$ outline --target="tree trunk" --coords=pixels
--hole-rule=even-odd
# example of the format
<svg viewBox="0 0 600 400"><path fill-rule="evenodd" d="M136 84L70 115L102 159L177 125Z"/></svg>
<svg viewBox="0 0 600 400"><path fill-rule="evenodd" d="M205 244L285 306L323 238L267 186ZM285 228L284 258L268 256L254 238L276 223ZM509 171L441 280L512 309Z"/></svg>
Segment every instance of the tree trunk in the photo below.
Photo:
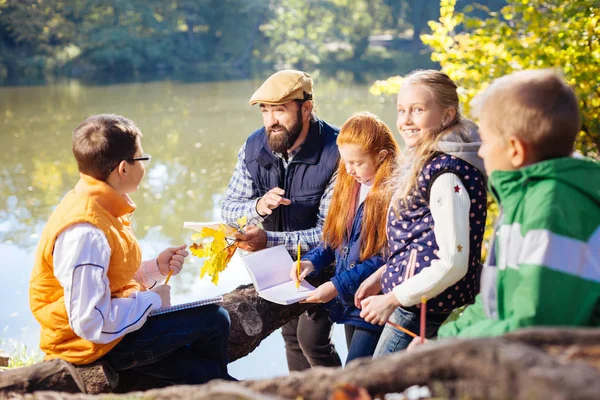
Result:
<svg viewBox="0 0 600 400"><path fill-rule="evenodd" d="M336 392L355 388L362 391L363 399L382 394L401 392L412 385L426 385L434 396L449 398L495 399L528 399L533 398L566 399L596 399L600 390L600 329L535 328L516 332L497 338L446 340L432 343L408 352L400 352L378 360L363 359L352 362L345 368L317 368L267 380L252 380L236 383L215 380L204 385L171 387L147 392L145 396L157 399L177 398L210 399L236 398L241 399L328 399ZM262 300L251 286L242 286L224 296L224 307L228 309L232 322L229 354L231 362L252 352L263 339L286 322L299 315L310 306L302 304L281 306ZM0 397L11 392L22 394L40 390L104 392L109 388L98 383L94 389L88 376L82 380L81 367L74 368L63 361L55 360L23 368L0 372ZM99 382L111 383L106 370L97 367L86 371ZM59 393L47 394L34 395L56 398L67 396ZM86 395L71 395L69 399L85 399ZM120 396L110 395L111 400Z"/></svg>
<svg viewBox="0 0 600 400"><path fill-rule="evenodd" d="M267 337L273 332L289 321L297 317L313 305L298 303L286 306L276 304L265 300L258 296L252 284L239 287L232 292L224 295L223 307L227 309L231 318L231 327L228 348L229 361L232 362L249 354Z"/></svg>
<svg viewBox="0 0 600 400"><path fill-rule="evenodd" d="M223 305L229 312L231 319L231 326L228 353L229 361L232 362L251 353L260 343L264 339L287 322L300 315L313 305L299 303L287 306L280 305L266 301L258 296L252 285L244 285L225 295ZM54 360L50 362L44 362L27 367L13 369L6 372L0 372L0 398L5 393L11 392L18 393L30 393L34 390L53 390L69 392L105 393L115 389L118 383L120 391L129 386L127 382L118 382L118 378L112 370L107 365L100 363L94 363L87 366L79 366L75 367L63 361ZM150 388L157 387L157 382L150 380L131 382L137 387Z"/></svg>
<svg viewBox="0 0 600 400"><path fill-rule="evenodd" d="M76 371L74 366L62 360L55 359L50 361L39 363L28 367L11 369L0 372L0 398L9 393L32 393L39 390L50 390L74 393L85 391L85 385L82 379Z"/></svg>

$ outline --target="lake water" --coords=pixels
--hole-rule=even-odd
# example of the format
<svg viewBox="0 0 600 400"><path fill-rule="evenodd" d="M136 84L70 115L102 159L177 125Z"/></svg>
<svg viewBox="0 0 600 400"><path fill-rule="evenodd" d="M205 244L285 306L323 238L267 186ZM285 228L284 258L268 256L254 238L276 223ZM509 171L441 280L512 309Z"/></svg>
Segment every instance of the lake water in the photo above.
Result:
<svg viewBox="0 0 600 400"><path fill-rule="evenodd" d="M142 129L144 150L152 155L153 159L138 192L131 196L138 206L134 218L134 228L145 258L153 258L165 247L190 242L191 231L182 228L183 221L211 221L220 219L220 202L234 167L237 152L248 135L263 124L258 108L249 106L248 101L261 80L203 83L184 83L170 81L102 86L87 86L74 82L52 86L0 88L0 283L0 337L7 352L12 352L12 340L25 344L30 351L38 349L39 327L30 312L28 304L28 281L39 236L52 209L78 180L77 167L71 152L71 131L88 116L100 113L117 113L132 119ZM367 86L333 79L317 78L315 96L318 113L324 120L339 126L353 113L366 110L377 114L395 131L395 104L369 94ZM216 286L199 277L200 261L190 256L182 273L171 280L174 304L227 292L242 284L250 283L250 279L236 255ZM288 374L281 332L276 331L248 356L231 364L230 374L240 379L271 377ZM347 351L342 326L337 325L334 332L334 340L341 357L345 358Z"/></svg>

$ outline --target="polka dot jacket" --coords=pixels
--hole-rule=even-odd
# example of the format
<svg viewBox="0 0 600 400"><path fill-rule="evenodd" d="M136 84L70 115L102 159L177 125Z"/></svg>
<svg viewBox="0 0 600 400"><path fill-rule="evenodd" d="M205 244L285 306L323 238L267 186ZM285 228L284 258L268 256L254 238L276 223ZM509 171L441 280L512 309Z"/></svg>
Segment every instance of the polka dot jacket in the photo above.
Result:
<svg viewBox="0 0 600 400"><path fill-rule="evenodd" d="M438 153L423 169L418 178L418 192L408 197L406 206L398 206L399 216L395 211L395 207L390 207L387 226L389 255L386 269L381 278L382 292L386 293L429 266L432 260L437 259L438 245L435 240L433 220L429 206L429 191L435 178L445 173L454 173L459 177L467 190L471 201L470 214L470 247L468 273L459 281L434 298L427 302L428 311L434 312L449 313L454 309L463 305L473 303L478 292L481 272L481 250L486 218L486 186L483 174L469 163L459 158L443 153ZM419 304L413 307L406 307L408 311L416 312L420 308Z"/></svg>

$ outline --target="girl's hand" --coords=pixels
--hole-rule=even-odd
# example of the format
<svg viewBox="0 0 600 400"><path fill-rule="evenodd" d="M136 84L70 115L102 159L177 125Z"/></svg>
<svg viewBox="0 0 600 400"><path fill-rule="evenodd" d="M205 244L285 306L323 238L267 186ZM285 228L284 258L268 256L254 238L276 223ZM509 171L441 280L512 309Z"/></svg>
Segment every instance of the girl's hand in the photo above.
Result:
<svg viewBox="0 0 600 400"><path fill-rule="evenodd" d="M359 316L367 322L377 325L384 325L396 308L400 306L400 304L392 291L388 293L384 295L371 296L361 302L361 306L362 310Z"/></svg>
<svg viewBox="0 0 600 400"><path fill-rule="evenodd" d="M333 299L338 293L333 283L330 281L321 285L307 298L301 302L310 303L326 303Z"/></svg>
<svg viewBox="0 0 600 400"><path fill-rule="evenodd" d="M366 279L361 283L354 297L355 305L357 308L361 309L361 302L365 299L371 296L379 294L381 290L380 285L381 274L377 271L372 274Z"/></svg>
<svg viewBox="0 0 600 400"><path fill-rule="evenodd" d="M303 280L310 273L315 269L314 265L309 261L300 261L300 275L298 275L297 270L297 262L294 262L290 270L290 277L293 281L298 282Z"/></svg>
<svg viewBox="0 0 600 400"><path fill-rule="evenodd" d="M417 338L413 338L413 339L409 345L406 350L409 351L413 350L420 345L428 343L429 341L428 339L424 339L422 342L420 337L415 337Z"/></svg>

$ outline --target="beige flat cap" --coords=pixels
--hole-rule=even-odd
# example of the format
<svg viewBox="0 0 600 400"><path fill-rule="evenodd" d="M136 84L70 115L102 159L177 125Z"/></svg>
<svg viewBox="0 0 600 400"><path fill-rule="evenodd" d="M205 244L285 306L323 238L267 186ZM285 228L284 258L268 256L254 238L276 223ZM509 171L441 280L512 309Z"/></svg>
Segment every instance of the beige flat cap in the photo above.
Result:
<svg viewBox="0 0 600 400"><path fill-rule="evenodd" d="M295 99L304 100L312 100L313 84L312 78L307 72L292 70L283 70L275 73L266 80L252 96L249 102L252 105L261 103L274 105L283 104Z"/></svg>

